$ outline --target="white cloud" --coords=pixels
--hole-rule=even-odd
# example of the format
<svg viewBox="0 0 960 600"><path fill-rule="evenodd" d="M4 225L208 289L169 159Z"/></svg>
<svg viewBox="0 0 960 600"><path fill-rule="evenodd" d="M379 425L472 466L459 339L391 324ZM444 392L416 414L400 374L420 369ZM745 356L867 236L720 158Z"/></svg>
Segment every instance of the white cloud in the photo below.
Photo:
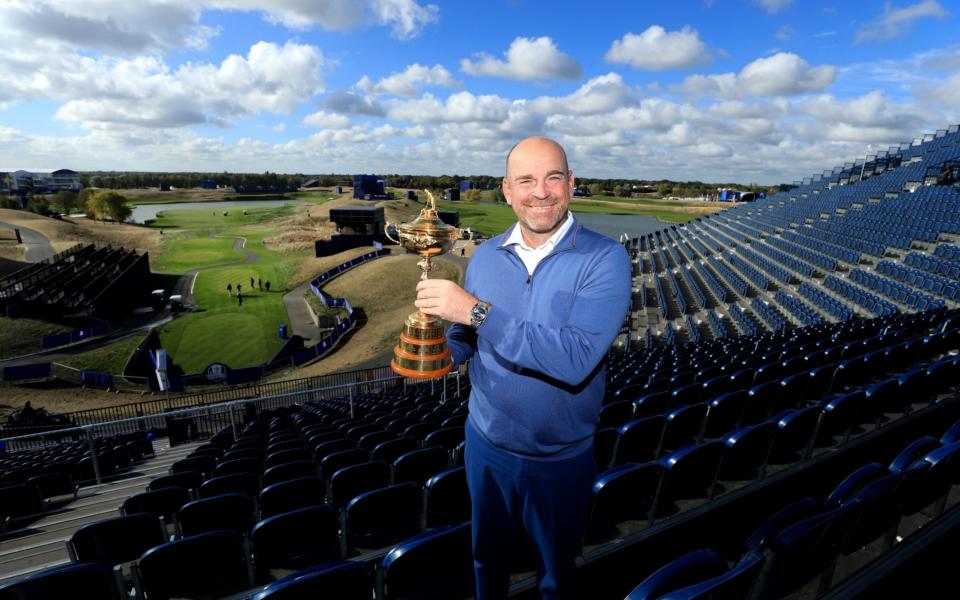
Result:
<svg viewBox="0 0 960 600"><path fill-rule="evenodd" d="M590 79L570 95L563 97L540 97L527 103L530 109L542 113L592 114L609 112L616 109L633 103L631 91L619 74L611 72L607 74Z"/></svg>
<svg viewBox="0 0 960 600"><path fill-rule="evenodd" d="M392 101L388 105L388 118L417 123L468 122L501 122L508 117L511 102L494 95L475 95L469 92L459 92L451 95L443 102L428 93L417 99Z"/></svg>
<svg viewBox="0 0 960 600"><path fill-rule="evenodd" d="M780 27L774 35L778 40L782 42L786 42L793 38L797 31L794 28L786 25Z"/></svg>
<svg viewBox="0 0 960 600"><path fill-rule="evenodd" d="M884 11L882 15L870 22L862 29L857 32L854 44L869 40L882 42L908 33L912 28L915 21L921 18L933 17L941 20L949 14L937 0L925 0L916 4L901 9L893 9L889 2L885 3Z"/></svg>
<svg viewBox="0 0 960 600"><path fill-rule="evenodd" d="M317 26L327 30L347 30L369 23L373 23L391 27L393 36L400 39L408 39L418 36L426 25L438 22L439 8L434 4L421 5L415 0L324 0L320 1L298 0L207 0L206 4L214 8L263 12L269 21L295 29L305 29Z"/></svg>
<svg viewBox="0 0 960 600"><path fill-rule="evenodd" d="M713 59L706 46L699 38L698 32L686 26L679 31L669 32L659 25L652 25L640 34L627 33L621 39L615 40L604 57L608 62L628 64L636 68L655 71L687 68L700 65L709 64Z"/></svg>
<svg viewBox="0 0 960 600"><path fill-rule="evenodd" d="M303 123L323 129L343 129L350 126L350 122L349 118L342 114L336 114L323 111L318 111L307 116L303 119Z"/></svg>
<svg viewBox="0 0 960 600"><path fill-rule="evenodd" d="M287 127L286 123L282 122L279 122L273 126L272 130L277 133L282 133L286 131Z"/></svg>
<svg viewBox="0 0 960 600"><path fill-rule="evenodd" d="M960 109L960 72L953 75L945 81L936 86L936 97L942 100L944 104L955 109Z"/></svg>
<svg viewBox="0 0 960 600"><path fill-rule="evenodd" d="M827 65L812 67L804 60L795 54L780 52L770 57L757 59L744 67L738 74L728 73L713 75L694 75L686 78L677 89L689 93L708 95L715 95L725 98L740 98L752 96L788 96L820 91L832 84L836 76L837 67Z"/></svg>
<svg viewBox="0 0 960 600"><path fill-rule="evenodd" d="M821 128L820 134L829 139L860 142L880 142L886 140L911 138L921 129L925 121L924 115L915 107L895 104L880 91L874 91L858 98L839 100L829 95L822 95L806 99L797 106L798 112L814 117L817 126Z"/></svg>
<svg viewBox="0 0 960 600"><path fill-rule="evenodd" d="M770 14L774 14L788 7L792 4L792 0L754 0L754 3L760 5Z"/></svg>
<svg viewBox="0 0 960 600"><path fill-rule="evenodd" d="M417 95L421 86L435 86L455 88L462 88L462 83L454 79L447 69L438 64L431 67L427 67L416 63L409 66L402 72L393 74L374 83L367 76L363 76L357 84L358 88L372 95L388 94L412 97Z"/></svg>
<svg viewBox="0 0 960 600"><path fill-rule="evenodd" d="M109 2L105 0L73 0L69 2L57 2L50 0L37 0L33 2L0 2L0 28L9 48L26 44L51 52L78 48L111 53L115 55L130 55L142 52L154 52L181 47L204 48L209 39L218 33L217 29L200 24L201 6L184 1Z"/></svg>
<svg viewBox="0 0 960 600"><path fill-rule="evenodd" d="M555 79L576 80L582 76L583 69L577 60L559 50L551 38L546 36L537 38L516 37L505 54L506 60L500 60L484 53L475 54L475 60L461 59L460 64L462 70L468 74L476 76L491 76L519 80Z"/></svg>
<svg viewBox="0 0 960 600"><path fill-rule="evenodd" d="M383 116L386 110L381 106L377 100L369 96L361 96L351 92L343 91L335 91L326 95L323 101L323 105L328 109L334 112L344 114L357 114L371 116Z"/></svg>
<svg viewBox="0 0 960 600"><path fill-rule="evenodd" d="M75 71L63 73L53 64L38 77L26 82L24 93L67 100L55 113L55 118L93 128L129 125L144 127L176 127L201 123L224 124L233 118L252 115L262 111L289 113L300 103L323 90L321 71L325 58L316 47L289 42L280 47L272 43L260 42L251 47L246 56L230 55L220 65L188 63L172 71L161 59L144 57L131 60L72 58Z"/></svg>

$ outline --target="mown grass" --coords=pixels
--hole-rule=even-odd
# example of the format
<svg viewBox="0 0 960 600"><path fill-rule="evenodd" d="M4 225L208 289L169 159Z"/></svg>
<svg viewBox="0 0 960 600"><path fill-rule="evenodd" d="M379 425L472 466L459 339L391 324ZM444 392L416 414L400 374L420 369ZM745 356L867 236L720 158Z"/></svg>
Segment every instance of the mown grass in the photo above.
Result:
<svg viewBox="0 0 960 600"><path fill-rule="evenodd" d="M200 372L213 362L223 363L235 369L264 363L278 351L283 342L277 335L277 325L289 323L283 298L289 280L309 253L305 251L278 252L264 247L263 240L276 232L257 226L288 217L297 207L250 207L244 216L242 210L209 208L163 211L151 226L165 228L165 251L154 267L156 271L180 275L192 269L206 269L197 274L193 291L198 310L167 323L159 329L161 342L185 373ZM245 264L246 254L233 249L236 237L245 238L245 248L256 256L255 262ZM242 306L237 299L237 286L242 290ZM232 294L227 296L226 286L229 282ZM266 281L270 281L270 291L266 292Z"/></svg>
<svg viewBox="0 0 960 600"><path fill-rule="evenodd" d="M56 361L59 363L79 369L84 369L117 374L121 374L130 357L139 344L144 340L146 334L137 334L128 336L107 345L76 353Z"/></svg>
<svg viewBox="0 0 960 600"><path fill-rule="evenodd" d="M0 359L4 359L38 352L42 350L42 338L46 335L56 335L72 331L78 328L51 322L22 318L14 318L0 317L0 329L3 333L0 337Z"/></svg>

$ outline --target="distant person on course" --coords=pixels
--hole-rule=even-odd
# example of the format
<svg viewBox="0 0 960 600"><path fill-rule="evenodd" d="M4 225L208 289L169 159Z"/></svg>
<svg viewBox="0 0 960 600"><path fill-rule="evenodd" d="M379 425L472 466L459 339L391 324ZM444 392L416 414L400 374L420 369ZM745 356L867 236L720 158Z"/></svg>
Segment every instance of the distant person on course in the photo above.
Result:
<svg viewBox="0 0 960 600"><path fill-rule="evenodd" d="M228 296L232 296L232 284L230 283L228 283L226 287L226 288L228 295Z"/></svg>
<svg viewBox="0 0 960 600"><path fill-rule="evenodd" d="M457 367L470 358L469 372L472 385L466 429L465 463L472 504L472 531L477 600L507 598L512 553L520 544L516 536L526 534L538 556L538 585L542 598L578 598L575 561L587 516L596 469L593 456L593 439L604 394L604 357L621 327L629 305L632 267L625 249L614 240L584 228L568 209L575 182L562 147L551 139L533 136L518 143L508 154L502 190L519 221L508 230L480 245L472 255L463 287L441 278L419 281L416 307L453 323L446 336Z"/></svg>

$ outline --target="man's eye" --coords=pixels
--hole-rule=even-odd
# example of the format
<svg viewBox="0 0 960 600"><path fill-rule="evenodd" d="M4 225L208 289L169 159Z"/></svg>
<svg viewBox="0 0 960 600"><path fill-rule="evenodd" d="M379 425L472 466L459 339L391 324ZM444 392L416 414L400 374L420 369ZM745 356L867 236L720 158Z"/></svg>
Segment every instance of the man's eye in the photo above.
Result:
<svg viewBox="0 0 960 600"><path fill-rule="evenodd" d="M548 181L552 183L557 183L563 180L563 176L558 174L556 175L552 175L548 177Z"/></svg>

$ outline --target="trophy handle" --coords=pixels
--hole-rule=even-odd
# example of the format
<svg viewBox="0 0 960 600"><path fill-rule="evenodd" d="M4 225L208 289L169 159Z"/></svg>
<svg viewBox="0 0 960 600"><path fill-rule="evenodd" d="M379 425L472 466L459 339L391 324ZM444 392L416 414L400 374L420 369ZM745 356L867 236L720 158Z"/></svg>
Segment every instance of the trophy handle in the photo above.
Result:
<svg viewBox="0 0 960 600"><path fill-rule="evenodd" d="M474 233L471 228L467 227L469 228L459 230L459 231L462 236L464 232L467 234L467 241L472 241L474 237Z"/></svg>
<svg viewBox="0 0 960 600"><path fill-rule="evenodd" d="M398 239L394 239L389 233L389 228L393 225L396 229L396 225L388 221L385 223L384 230L384 234L388 239L397 244L400 245L400 241Z"/></svg>

